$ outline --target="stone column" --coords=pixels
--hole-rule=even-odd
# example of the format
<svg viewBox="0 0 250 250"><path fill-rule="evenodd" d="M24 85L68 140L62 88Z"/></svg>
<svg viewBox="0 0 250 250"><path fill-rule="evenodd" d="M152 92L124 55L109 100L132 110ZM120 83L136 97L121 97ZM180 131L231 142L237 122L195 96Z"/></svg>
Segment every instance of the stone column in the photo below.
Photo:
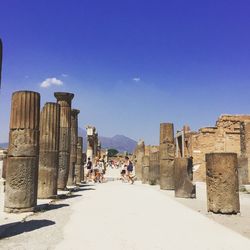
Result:
<svg viewBox="0 0 250 250"><path fill-rule="evenodd" d="M154 185L159 184L160 180L160 166L159 155L159 151L155 151L157 152L150 152L149 157L149 173L148 180L150 185Z"/></svg>
<svg viewBox="0 0 250 250"><path fill-rule="evenodd" d="M239 179L240 183L238 184L248 184L250 181L250 123L248 122L241 122L240 125L240 134L241 132L240 140L241 150L241 154L238 159L239 175Z"/></svg>
<svg viewBox="0 0 250 250"><path fill-rule="evenodd" d="M174 159L175 155L174 136L174 125L171 123L161 123L160 126L160 144L159 148L160 154L160 188L166 190L174 190L175 186L174 179Z"/></svg>
<svg viewBox="0 0 250 250"><path fill-rule="evenodd" d="M4 210L6 212L24 212L33 211L37 203L38 168L39 138L40 102L40 94L32 91L19 91L13 93L12 98L9 139L8 158L8 166L6 170L6 188Z"/></svg>
<svg viewBox="0 0 250 250"><path fill-rule="evenodd" d="M77 184L81 183L82 179L82 176L84 176L83 171L83 165L82 167L83 159L82 160L83 152L82 154L83 146L83 139L82 137L78 137L77 146L77 156L75 168L76 181L76 185Z"/></svg>
<svg viewBox="0 0 250 250"><path fill-rule="evenodd" d="M75 166L77 158L77 147L78 129L78 115L80 112L80 111L76 109L72 109L71 114L71 138L70 157L70 167L69 172L67 185L69 186L73 186L75 183Z"/></svg>
<svg viewBox="0 0 250 250"><path fill-rule="evenodd" d="M87 153L86 151L87 158L90 158L92 162L94 159L94 132L95 128L91 126L87 126L86 128L87 134Z"/></svg>
<svg viewBox="0 0 250 250"><path fill-rule="evenodd" d="M192 171L193 173L193 166L192 159L190 158L185 158L181 157L183 158L175 158L174 163L174 170L175 176L174 174L175 180L175 197L184 198L195 198L196 196L196 189L192 182L193 176Z"/></svg>
<svg viewBox="0 0 250 250"><path fill-rule="evenodd" d="M144 157L143 155L142 162L142 183L144 184L148 184L149 182L149 168L150 164L149 157L150 156L146 155Z"/></svg>
<svg viewBox="0 0 250 250"><path fill-rule="evenodd" d="M82 173L81 177L81 181L84 181L85 179L84 167L86 163L87 159L87 156L85 152L83 153L82 154L82 169L81 173Z"/></svg>
<svg viewBox="0 0 250 250"><path fill-rule="evenodd" d="M207 196L208 210L215 213L230 214L235 214L240 212L239 195L238 175L237 164L237 153L211 153L206 155L206 174L207 192Z"/></svg>
<svg viewBox="0 0 250 250"><path fill-rule="evenodd" d="M59 143L59 135L60 113L60 105L52 102L47 102L44 106L40 116L40 139L39 162L38 189L38 198L49 198L57 195L57 189L58 167Z"/></svg>
<svg viewBox="0 0 250 250"><path fill-rule="evenodd" d="M142 159L145 154L145 145L143 140L139 140L139 141L136 148L136 160L135 173L138 179L141 180L142 178Z"/></svg>
<svg viewBox="0 0 250 250"><path fill-rule="evenodd" d="M70 140L71 134L70 136L71 124L71 103L74 96L75 95L71 93L59 92L54 93L54 94L57 100L57 102L60 106L60 127L59 132L60 130L59 143L59 155L58 176L58 189L62 189L62 190L66 188L67 181L69 173L70 155Z"/></svg>

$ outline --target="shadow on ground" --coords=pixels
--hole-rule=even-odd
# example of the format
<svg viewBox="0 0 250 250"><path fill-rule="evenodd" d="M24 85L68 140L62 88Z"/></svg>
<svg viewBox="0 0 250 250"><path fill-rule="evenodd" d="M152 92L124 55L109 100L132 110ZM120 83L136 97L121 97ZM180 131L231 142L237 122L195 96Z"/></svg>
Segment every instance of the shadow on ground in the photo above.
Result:
<svg viewBox="0 0 250 250"><path fill-rule="evenodd" d="M27 221L21 222L11 223L3 225L0 226L0 239L8 238L11 237L24 233L29 232L45 227L50 226L55 224L55 222L50 220L30 220L32 221Z"/></svg>
<svg viewBox="0 0 250 250"><path fill-rule="evenodd" d="M70 205L66 204L55 204L52 203L48 204L42 204L37 206L36 208L36 212L44 212L57 209L65 207L67 207Z"/></svg>
<svg viewBox="0 0 250 250"><path fill-rule="evenodd" d="M80 195L74 194L61 194L60 196L59 194L55 200L62 200L74 198L82 196L83 195L78 194Z"/></svg>
<svg viewBox="0 0 250 250"><path fill-rule="evenodd" d="M88 187L90 188L80 188L72 190L71 192L76 193L74 192L88 191L93 190L97 190L94 188Z"/></svg>

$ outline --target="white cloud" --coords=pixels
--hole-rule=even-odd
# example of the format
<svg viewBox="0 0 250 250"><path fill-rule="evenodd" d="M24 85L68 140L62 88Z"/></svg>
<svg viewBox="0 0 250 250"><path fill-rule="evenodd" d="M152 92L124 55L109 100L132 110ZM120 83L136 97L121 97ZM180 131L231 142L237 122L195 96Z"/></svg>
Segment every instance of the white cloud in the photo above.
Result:
<svg viewBox="0 0 250 250"><path fill-rule="evenodd" d="M44 88L48 88L52 85L56 85L58 86L63 85L63 82L60 80L54 77L50 78L48 78L41 83L40 86L40 87Z"/></svg>
<svg viewBox="0 0 250 250"><path fill-rule="evenodd" d="M134 77L133 80L133 81L138 82L142 80L138 77Z"/></svg>
<svg viewBox="0 0 250 250"><path fill-rule="evenodd" d="M65 73L61 74L62 77L68 77L68 74L63 74Z"/></svg>

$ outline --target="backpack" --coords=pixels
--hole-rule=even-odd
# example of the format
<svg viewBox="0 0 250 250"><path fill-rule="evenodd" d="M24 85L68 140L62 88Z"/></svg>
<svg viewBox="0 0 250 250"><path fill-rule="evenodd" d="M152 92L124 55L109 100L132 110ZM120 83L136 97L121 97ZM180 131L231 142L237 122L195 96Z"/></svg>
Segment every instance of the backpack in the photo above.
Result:
<svg viewBox="0 0 250 250"><path fill-rule="evenodd" d="M133 170L133 165L131 161L130 161L128 166L127 167L127 171L128 171L132 172Z"/></svg>

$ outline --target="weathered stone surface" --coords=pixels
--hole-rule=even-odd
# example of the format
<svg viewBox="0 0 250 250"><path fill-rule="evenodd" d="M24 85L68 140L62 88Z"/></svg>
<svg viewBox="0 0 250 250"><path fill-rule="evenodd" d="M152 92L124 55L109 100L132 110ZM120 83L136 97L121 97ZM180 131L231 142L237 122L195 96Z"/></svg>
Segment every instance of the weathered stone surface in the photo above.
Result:
<svg viewBox="0 0 250 250"><path fill-rule="evenodd" d="M192 161L190 158L175 158L174 162L174 166L175 188L175 197L184 198L195 198L196 196L196 189L192 182L192 170L193 166Z"/></svg>
<svg viewBox="0 0 250 250"><path fill-rule="evenodd" d="M175 155L174 134L174 127L172 123L161 123L160 126L160 144L159 148L160 160L160 188L166 190L173 190L175 186L174 181L175 180L174 175L174 159Z"/></svg>
<svg viewBox="0 0 250 250"><path fill-rule="evenodd" d="M39 130L40 112L40 94L35 92L29 91L18 91L13 93L12 98L11 112L10 125L10 130L19 129L30 129Z"/></svg>
<svg viewBox="0 0 250 250"><path fill-rule="evenodd" d="M206 177L205 154L215 152L232 152L237 153L239 157L241 154L241 134L242 136L240 125L242 122L246 123L250 123L250 115L221 115L217 121L216 126L212 127L201 128L198 132L189 132L185 133L185 147L187 147L187 155L188 157L192 156L194 165L194 181L205 181ZM250 179L250 170L249 172L249 181ZM250 153L250 146L249 151Z"/></svg>
<svg viewBox="0 0 250 250"><path fill-rule="evenodd" d="M70 154L67 152L60 152L59 150L59 154L58 171L58 182L57 180L58 189L60 189L62 190L66 188L67 181L69 172Z"/></svg>
<svg viewBox="0 0 250 250"><path fill-rule="evenodd" d="M59 104L53 103L46 103L43 108L41 113L40 134L40 143L39 166L38 191L38 198L48 198L57 195L57 183L59 155L59 130L60 112L60 108Z"/></svg>
<svg viewBox="0 0 250 250"><path fill-rule="evenodd" d="M6 170L6 186L4 212L20 212L33 211L36 205L37 193L38 162L36 157L8 157L8 167Z"/></svg>
<svg viewBox="0 0 250 250"><path fill-rule="evenodd" d="M6 186L4 210L7 212L19 212L32 211L36 205L38 178L38 159L39 141L40 101L40 94L32 91L20 91L13 93L12 98L10 125L10 139L9 143L10 147L8 151L8 166L6 170Z"/></svg>
<svg viewBox="0 0 250 250"><path fill-rule="evenodd" d="M149 182L149 168L150 164L149 160L149 156L145 155L144 157L143 155L142 162L142 183L144 184L148 184Z"/></svg>
<svg viewBox="0 0 250 250"><path fill-rule="evenodd" d="M75 167L77 159L77 146L78 128L78 115L80 112L80 111L76 109L72 109L71 114L71 139L70 162L70 166L67 184L69 186L71 186L75 184Z"/></svg>
<svg viewBox="0 0 250 250"><path fill-rule="evenodd" d="M242 156L238 157L238 169L239 181L239 185L244 185L249 183L248 178L248 164L249 166L248 162L248 160L249 162L248 157L247 157Z"/></svg>
<svg viewBox="0 0 250 250"><path fill-rule="evenodd" d="M244 179L244 184L250 183L250 122L241 122L240 126L240 130L241 134L240 139L241 153L240 155L243 159L244 157L249 159L248 162L248 170L243 172L241 170L241 177L243 177L242 174L244 173L248 175L248 179L247 183ZM244 178L245 180L245 177Z"/></svg>
<svg viewBox="0 0 250 250"><path fill-rule="evenodd" d="M82 158L83 152L82 154L83 143L83 139L82 137L78 137L77 146L77 156L75 168L76 182L76 183L80 183L82 181L83 171L83 163Z"/></svg>
<svg viewBox="0 0 250 250"><path fill-rule="evenodd" d="M160 166L159 155L159 151L155 152L150 152L149 159L149 175L148 177L150 186L151 185L155 185L160 183Z"/></svg>
<svg viewBox="0 0 250 250"><path fill-rule="evenodd" d="M239 193L238 177L237 160L237 153L211 153L206 155L206 172L207 192L207 196L208 210L215 213L230 214L235 214L240 212Z"/></svg>
<svg viewBox="0 0 250 250"><path fill-rule="evenodd" d="M140 140L138 143L135 151L136 159L135 169L135 173L138 179L141 180L142 178L142 159L145 154L145 145L143 140Z"/></svg>
<svg viewBox="0 0 250 250"><path fill-rule="evenodd" d="M57 102L60 106L60 122L59 149L59 161L58 182L58 189L64 189L66 188L69 172L70 159L71 129L71 103L74 96L75 95L71 93L61 92L57 92L53 95L57 98Z"/></svg>
<svg viewBox="0 0 250 250"><path fill-rule="evenodd" d="M6 172L8 160L7 153L8 152L4 153L3 159L2 172L2 178L5 179L6 179Z"/></svg>
<svg viewBox="0 0 250 250"><path fill-rule="evenodd" d="M37 156L39 152L39 130L29 129L14 129L16 130L11 130L9 134L9 138L10 144L9 142L8 154L15 157L22 156Z"/></svg>

